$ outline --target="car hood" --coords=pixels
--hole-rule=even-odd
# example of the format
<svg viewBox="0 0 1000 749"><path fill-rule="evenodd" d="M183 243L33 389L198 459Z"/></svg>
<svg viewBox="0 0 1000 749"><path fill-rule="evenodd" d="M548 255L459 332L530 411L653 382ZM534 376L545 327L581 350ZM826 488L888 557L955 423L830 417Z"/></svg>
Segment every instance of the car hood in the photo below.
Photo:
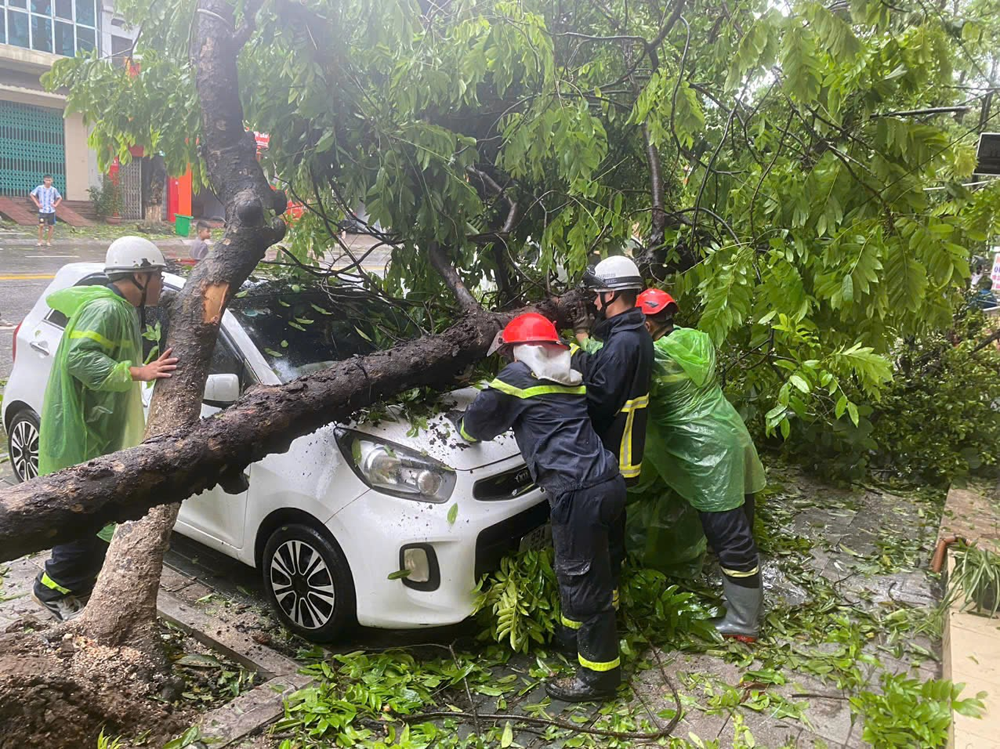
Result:
<svg viewBox="0 0 1000 749"><path fill-rule="evenodd" d="M520 454L512 433L508 432L489 442L469 444L459 436L449 416L460 415L479 394L479 390L470 387L453 391L441 397L440 414L427 419L427 427L418 430L408 421L400 408L389 407L389 418L381 418L378 422L366 421L351 424L352 428L425 454L456 470L468 471L509 459Z"/></svg>

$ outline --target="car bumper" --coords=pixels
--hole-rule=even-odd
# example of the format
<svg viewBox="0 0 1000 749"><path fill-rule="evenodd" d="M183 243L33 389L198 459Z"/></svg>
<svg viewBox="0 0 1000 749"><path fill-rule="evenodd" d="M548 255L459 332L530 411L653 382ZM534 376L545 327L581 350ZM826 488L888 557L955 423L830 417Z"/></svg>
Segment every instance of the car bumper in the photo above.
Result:
<svg viewBox="0 0 1000 749"><path fill-rule="evenodd" d="M474 589L480 576L496 567L504 554L517 549L521 538L548 520L548 505L540 490L534 489L518 498L500 501L477 501L459 485L451 501L443 504L419 503L370 491L331 518L328 525L344 552L353 575L359 623L364 626L401 629L440 626L458 623L472 614L475 598ZM389 580L389 576L400 569L402 548L418 545L434 557L438 573L424 589L415 589L403 579ZM449 511L457 501L458 510L453 523L448 522Z"/></svg>

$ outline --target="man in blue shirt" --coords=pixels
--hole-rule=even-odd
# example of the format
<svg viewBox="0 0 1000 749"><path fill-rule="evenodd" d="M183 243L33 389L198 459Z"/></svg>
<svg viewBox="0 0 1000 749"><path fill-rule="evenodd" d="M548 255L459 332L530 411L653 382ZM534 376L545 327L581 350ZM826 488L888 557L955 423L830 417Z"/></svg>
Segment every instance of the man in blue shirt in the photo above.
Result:
<svg viewBox="0 0 1000 749"><path fill-rule="evenodd" d="M38 246L43 246L43 236L47 225L48 228L47 246L51 246L56 220L56 208L62 201L62 197L57 188L53 187L53 177L47 173L43 178L43 184L36 187L29 195L38 209L39 213Z"/></svg>

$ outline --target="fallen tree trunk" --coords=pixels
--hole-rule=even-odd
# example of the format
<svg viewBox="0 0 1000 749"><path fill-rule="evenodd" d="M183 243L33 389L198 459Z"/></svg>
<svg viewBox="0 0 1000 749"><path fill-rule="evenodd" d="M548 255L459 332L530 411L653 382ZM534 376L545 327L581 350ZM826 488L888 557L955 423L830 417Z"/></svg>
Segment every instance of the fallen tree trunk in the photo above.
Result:
<svg viewBox="0 0 1000 749"><path fill-rule="evenodd" d="M463 369L484 356L497 331L514 313L501 314L474 312L440 335L428 336L364 357L352 358L282 386L256 388L227 410L190 426L147 440L143 444L0 491L0 561L11 560L96 530L108 522L142 517L151 507L177 502L216 485L220 479L271 453L286 451L291 441L333 421L346 420L358 409L401 391L418 386L444 387L454 382ZM565 322L577 298L573 293L539 306L540 311Z"/></svg>

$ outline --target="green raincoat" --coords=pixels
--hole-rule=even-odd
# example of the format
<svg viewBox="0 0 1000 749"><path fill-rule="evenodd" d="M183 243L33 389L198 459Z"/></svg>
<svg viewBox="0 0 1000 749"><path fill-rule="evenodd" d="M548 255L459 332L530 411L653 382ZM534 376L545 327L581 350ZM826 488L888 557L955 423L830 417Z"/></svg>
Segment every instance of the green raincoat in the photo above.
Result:
<svg viewBox="0 0 1000 749"><path fill-rule="evenodd" d="M132 381L130 367L143 365L138 313L134 307L105 286L68 287L46 298L48 305L69 318L55 356L43 403L39 450L39 474L44 475L140 443L143 434L144 422L140 383ZM107 528L100 535L109 537Z"/></svg>
<svg viewBox="0 0 1000 749"><path fill-rule="evenodd" d="M643 565L660 571L674 578L694 579L700 573L707 544L698 513L691 505L670 488L657 471L648 469L641 472L637 484L627 487L626 546L628 552L637 556ZM664 449L658 441L659 433L648 423L646 437L646 451L660 452ZM604 345L601 341L588 336L578 347L592 354Z"/></svg>
<svg viewBox="0 0 1000 749"><path fill-rule="evenodd" d="M714 345L707 334L694 329L677 328L654 343L655 366L650 395L647 459L666 483L696 509L703 512L722 512L740 507L744 501L744 495L760 491L766 484L764 470L747 429L738 413L725 397L716 377Z"/></svg>

